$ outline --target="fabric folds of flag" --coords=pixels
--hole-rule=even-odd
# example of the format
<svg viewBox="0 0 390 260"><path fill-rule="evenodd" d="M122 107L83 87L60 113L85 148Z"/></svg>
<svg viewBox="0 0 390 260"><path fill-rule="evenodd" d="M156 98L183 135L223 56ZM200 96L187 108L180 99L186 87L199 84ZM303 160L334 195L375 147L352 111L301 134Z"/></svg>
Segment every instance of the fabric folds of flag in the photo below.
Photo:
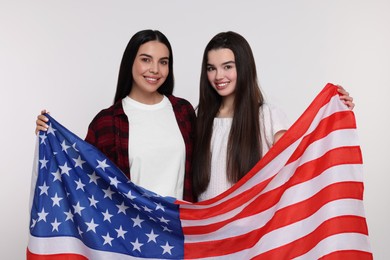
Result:
<svg viewBox="0 0 390 260"><path fill-rule="evenodd" d="M48 132L39 134L39 146L36 170L32 181L30 234L27 252L27 259L256 259L372 259L363 202L363 186L362 157L357 136L354 114L340 101L336 86L328 83L306 110L281 139L256 165L246 176L230 189L213 199L197 203L189 203L158 195L133 184L114 164L95 148L74 135L52 118Z"/></svg>

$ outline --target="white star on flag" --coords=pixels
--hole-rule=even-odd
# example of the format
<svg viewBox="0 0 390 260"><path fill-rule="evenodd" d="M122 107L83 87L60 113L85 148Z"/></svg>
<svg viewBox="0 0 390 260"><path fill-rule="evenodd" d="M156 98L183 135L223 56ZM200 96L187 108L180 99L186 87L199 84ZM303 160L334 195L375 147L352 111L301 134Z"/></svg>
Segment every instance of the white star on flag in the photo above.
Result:
<svg viewBox="0 0 390 260"><path fill-rule="evenodd" d="M106 159L105 159L101 161L97 160L98 164L99 165L95 168L101 168L104 172L105 170L105 168L110 167L106 162Z"/></svg>
<svg viewBox="0 0 390 260"><path fill-rule="evenodd" d="M120 229L115 229L117 232L117 238L122 237L124 239L125 239L124 235L129 231L126 231L122 229L122 225L118 228Z"/></svg>
<svg viewBox="0 0 390 260"><path fill-rule="evenodd" d="M88 231L86 232L91 231L95 233L96 233L96 227L100 225L95 223L94 224L94 219L92 218L93 219L89 222L84 223L88 226L87 230Z"/></svg>

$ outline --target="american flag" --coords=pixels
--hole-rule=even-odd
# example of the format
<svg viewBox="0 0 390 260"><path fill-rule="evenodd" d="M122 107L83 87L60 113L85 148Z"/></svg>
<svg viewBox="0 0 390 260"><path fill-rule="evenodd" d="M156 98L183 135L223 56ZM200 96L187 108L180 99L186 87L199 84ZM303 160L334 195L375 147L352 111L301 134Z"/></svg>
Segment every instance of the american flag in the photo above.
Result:
<svg viewBox="0 0 390 260"><path fill-rule="evenodd" d="M242 180L230 189L213 199L197 203L190 203L159 195L135 185L108 159L95 148L76 136L50 117L50 129L39 134L38 156L32 183L30 232L27 254L27 259L256 259L372 259L363 202L363 186L362 157L357 136L354 114L340 101L336 86L328 83L302 115L285 134Z"/></svg>

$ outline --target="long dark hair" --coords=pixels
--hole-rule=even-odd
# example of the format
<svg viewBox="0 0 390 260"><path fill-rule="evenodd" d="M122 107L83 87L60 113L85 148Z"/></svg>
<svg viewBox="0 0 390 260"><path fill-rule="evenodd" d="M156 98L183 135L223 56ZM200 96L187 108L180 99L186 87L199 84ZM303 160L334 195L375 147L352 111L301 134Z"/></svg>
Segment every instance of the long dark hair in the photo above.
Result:
<svg viewBox="0 0 390 260"><path fill-rule="evenodd" d="M211 160L210 144L213 128L213 121L217 114L221 105L222 99L220 95L213 89L208 79L207 74L208 52L212 50L227 48L234 52L237 75L234 104L234 112L233 119L228 141L227 152L227 177L230 182L234 183L241 179L259 160L262 156L261 149L261 141L259 119L259 107L263 104L264 99L259 87L258 82L255 62L252 51L247 41L240 35L234 32L229 31L220 33L213 37L204 50L200 80L200 89L197 122L196 127L196 140L194 150L193 173L194 179L193 183L195 193L198 195L205 191L210 180Z"/></svg>
<svg viewBox="0 0 390 260"><path fill-rule="evenodd" d="M120 100L127 96L130 92L132 88L133 82L132 68L137 53L141 45L150 41L157 41L163 43L168 48L170 56L169 59L169 73L165 81L158 90L159 93L166 95L172 94L174 86L173 61L173 54L172 49L170 43L167 38L164 34L157 30L152 30L143 30L136 33L130 40L124 52L121 63L118 78L117 87L115 95L114 102L115 103Z"/></svg>

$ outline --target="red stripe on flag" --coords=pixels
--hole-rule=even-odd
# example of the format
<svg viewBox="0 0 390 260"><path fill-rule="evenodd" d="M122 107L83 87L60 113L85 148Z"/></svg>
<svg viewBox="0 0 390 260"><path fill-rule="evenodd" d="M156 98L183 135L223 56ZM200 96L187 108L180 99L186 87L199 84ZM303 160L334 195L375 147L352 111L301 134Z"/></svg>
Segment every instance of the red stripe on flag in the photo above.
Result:
<svg viewBox="0 0 390 260"><path fill-rule="evenodd" d="M373 257L372 253L359 251L357 250L344 250L342 251L337 251L320 258L320 260L337 260L354 259L365 260L369 260L373 259Z"/></svg>
<svg viewBox="0 0 390 260"><path fill-rule="evenodd" d="M256 243L266 234L280 228L294 223L304 219L310 216L320 209L324 205L332 201L343 199L360 199L361 196L360 191L362 184L355 182L349 182L345 183L336 183L325 188L307 200L300 202L276 211L272 219L264 226L258 229L243 235L231 237L227 239L194 243L185 243L185 247L186 257L191 258L205 257L205 251L211 254L206 256L216 256L224 254L229 254L252 247ZM267 198L260 198L259 198L242 211L234 220L241 218L241 215L246 215L249 211L251 215L259 211L259 204L264 202ZM193 227L192 232L197 234L197 229L204 227ZM367 227L365 227L359 231L367 233ZM200 246L206 250L201 251L197 250ZM208 231L205 227L204 233L208 233ZM226 224L227 220L222 224Z"/></svg>
<svg viewBox="0 0 390 260"><path fill-rule="evenodd" d="M272 179L271 178L262 182L243 192L237 197L227 200L215 206L207 208L180 208L180 218L183 220L198 220L203 219L206 217L208 218L218 216L222 214L226 213L235 209L242 205L244 202L256 195L267 186Z"/></svg>
<svg viewBox="0 0 390 260"><path fill-rule="evenodd" d="M279 154L285 149L305 134L309 128L311 124L321 108L329 103L330 100L336 95L338 95L337 87L335 85L328 83L320 93L316 96L314 100L304 112L289 129L277 143L277 144L268 151L262 159L255 167L252 171L256 172L271 161L275 157ZM244 178L250 178L248 173ZM348 112L352 113L351 111Z"/></svg>
<svg viewBox="0 0 390 260"><path fill-rule="evenodd" d="M296 170L296 172L290 181L295 180L294 184L300 183L321 174L325 170L333 166L344 164L362 164L362 157L360 148L357 146L350 146L348 147L342 147L331 150L317 159L299 166ZM230 199L215 206L204 209L181 208L180 213L181 219L187 220L202 219L206 217L213 217L231 211L244 203L244 202L260 193L269 183L272 179L271 178L261 183L260 183L245 191L241 194L239 199L235 198Z"/></svg>
<svg viewBox="0 0 390 260"><path fill-rule="evenodd" d="M289 160L286 164L288 164L296 160L301 157L307 147L312 143L325 137L330 133L337 130L344 129L356 129L356 124L351 111L342 111L333 114L330 116L321 120L321 121L313 132L303 138L299 145Z"/></svg>
<svg viewBox="0 0 390 260"><path fill-rule="evenodd" d="M339 217L333 218L322 223L318 228L308 235L288 244L259 255L254 259L292 259L299 256L304 254L314 247L322 240L328 237L336 234L345 233L357 233L366 234L368 233L365 219L364 217L350 216L343 216Z"/></svg>
<svg viewBox="0 0 390 260"><path fill-rule="evenodd" d="M81 255L75 254L51 254L45 255L35 254L31 252L27 249L26 254L26 259L29 260L54 260L52 259L59 260L86 260L89 259Z"/></svg>
<svg viewBox="0 0 390 260"><path fill-rule="evenodd" d="M292 177L289 181L292 185L304 182L315 177L319 175L329 168L339 165L350 164L362 164L361 151L359 147L355 146L349 147L340 147L329 151L322 156L316 159L306 163L298 167Z"/></svg>
<svg viewBox="0 0 390 260"><path fill-rule="evenodd" d="M261 204L256 205L259 212L268 208L275 204L280 199L280 195L288 188L311 179L319 175L327 169L337 165L346 164L362 164L360 147L339 147L328 152L321 157L315 160L306 163L297 168L294 174L287 183L269 193L260 195L261 200ZM205 216L210 217L216 216L234 209L241 205L245 202L259 194L269 182L270 180L264 182L257 185L241 194L240 197L233 198L216 206L205 209L180 209L181 219L201 219ZM201 227L197 226L195 227L183 227L183 232L186 234L201 234L205 232ZM220 228L222 224L215 225L215 229ZM210 231L210 226L206 228Z"/></svg>

